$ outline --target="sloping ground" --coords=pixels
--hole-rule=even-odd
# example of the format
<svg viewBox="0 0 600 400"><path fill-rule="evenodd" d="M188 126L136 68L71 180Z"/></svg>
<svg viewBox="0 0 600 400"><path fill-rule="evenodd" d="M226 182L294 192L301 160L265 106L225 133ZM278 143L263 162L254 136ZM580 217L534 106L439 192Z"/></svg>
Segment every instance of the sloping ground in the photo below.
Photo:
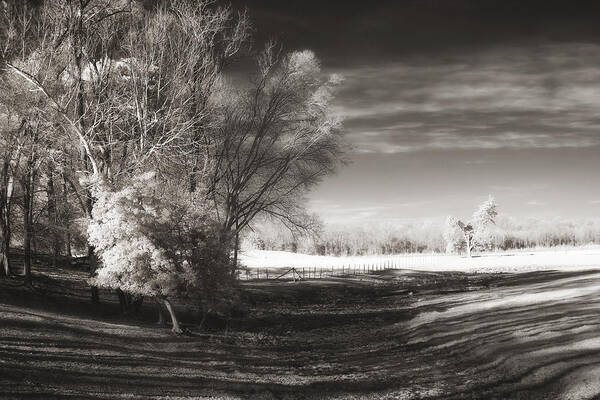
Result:
<svg viewBox="0 0 600 400"><path fill-rule="evenodd" d="M251 308L248 317L232 324L230 329L199 332L191 325L191 336L177 337L143 319L134 323L91 310L92 317L86 316L87 303L74 297L53 298L3 282L0 289L0 398L133 398L258 398L497 399L589 399L600 394L600 272L542 272L506 275L425 274L407 271L390 271L368 277L299 283L249 283L244 286L245 297Z"/></svg>

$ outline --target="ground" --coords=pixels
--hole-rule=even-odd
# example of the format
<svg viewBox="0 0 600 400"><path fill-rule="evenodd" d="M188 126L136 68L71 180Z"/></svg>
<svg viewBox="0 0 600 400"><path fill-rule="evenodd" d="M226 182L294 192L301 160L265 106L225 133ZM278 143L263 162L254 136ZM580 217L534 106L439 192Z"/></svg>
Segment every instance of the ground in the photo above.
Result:
<svg viewBox="0 0 600 400"><path fill-rule="evenodd" d="M19 278L0 282L0 398L58 398L189 399L193 398L320 399L590 399L600 395L600 270L550 271L511 273L422 272L407 270L386 270L363 276L350 276L301 282L257 281L241 282L242 311L225 320L214 318L200 327L195 311L178 306L190 334L174 337L168 328L156 327L154 305L146 300L140 314L134 317L119 316L115 294L102 292L102 306L91 306L84 282L86 273L75 268L46 268L37 263L34 290L21 286Z"/></svg>

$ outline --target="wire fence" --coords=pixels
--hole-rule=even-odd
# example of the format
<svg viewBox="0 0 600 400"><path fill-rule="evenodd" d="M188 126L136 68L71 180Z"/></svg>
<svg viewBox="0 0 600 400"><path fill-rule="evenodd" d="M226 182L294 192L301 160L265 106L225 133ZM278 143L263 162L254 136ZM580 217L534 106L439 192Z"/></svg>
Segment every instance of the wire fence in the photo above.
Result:
<svg viewBox="0 0 600 400"><path fill-rule="evenodd" d="M448 255L442 254L408 254L404 255L387 256L383 258L374 258L366 259L362 262L354 260L346 263L341 262L334 265L297 266L289 265L281 267L249 268L242 269L238 273L238 278L242 280L297 280L320 279L334 277L343 277L365 274L369 274L386 270L411 269L436 265L440 263L441 258L446 259Z"/></svg>

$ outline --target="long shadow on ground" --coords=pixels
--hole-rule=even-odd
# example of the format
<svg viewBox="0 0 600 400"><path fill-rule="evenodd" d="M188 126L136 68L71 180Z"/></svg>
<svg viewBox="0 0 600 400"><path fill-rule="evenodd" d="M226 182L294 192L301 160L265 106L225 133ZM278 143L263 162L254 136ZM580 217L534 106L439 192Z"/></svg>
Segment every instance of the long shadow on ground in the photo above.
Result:
<svg viewBox="0 0 600 400"><path fill-rule="evenodd" d="M600 273L593 271L572 273L546 272L505 275L426 274L385 271L376 275L297 284L264 282L243 284L242 291L249 310L245 317L229 321L227 329L197 330L191 324L192 336L176 337L152 324L154 310L149 305L135 321L116 316L118 308L113 294L106 293L103 307L92 309L85 295L87 287L78 280L86 273L63 269L50 275L38 270L39 285L65 287L72 296L61 296L59 291L32 291L5 280L0 285L0 392L7 398L180 398L208 397L235 398L390 398L519 399L590 398L600 393L590 374L600 370L600 340L597 333L600 322ZM192 312L186 316L188 322L194 321Z"/></svg>

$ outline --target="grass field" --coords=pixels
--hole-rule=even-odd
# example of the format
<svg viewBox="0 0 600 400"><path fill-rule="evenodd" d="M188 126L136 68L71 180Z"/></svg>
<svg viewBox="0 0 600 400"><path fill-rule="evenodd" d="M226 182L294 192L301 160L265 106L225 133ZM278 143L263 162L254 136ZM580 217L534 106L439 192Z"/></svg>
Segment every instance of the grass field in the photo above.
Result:
<svg viewBox="0 0 600 400"><path fill-rule="evenodd" d="M562 247L543 249L529 249L516 251L496 252L476 254L471 258L459 255L422 253L410 254L342 257L309 255L280 251L271 251L249 250L240 253L240 263L250 269L281 269L293 267L298 268L322 268L338 270L342 268L361 268L365 266L393 266L399 269L416 269L424 271L497 272L523 272L553 269L568 271L594 269L600 265L600 246L587 246L585 247Z"/></svg>
<svg viewBox="0 0 600 400"><path fill-rule="evenodd" d="M34 289L23 288L18 279L0 281L0 399L96 398L139 399L247 398L260 399L372 399L592 399L600 394L600 336L600 270L540 271L521 273L476 273L401 270L294 283L272 281L240 283L245 312L227 320L213 318L200 329L198 315L177 305L190 334L178 337L154 324L156 317L153 304L147 300L136 318L119 316L115 294L102 292L102 306L93 307L88 300L84 271L68 268L53 269L37 264Z"/></svg>

